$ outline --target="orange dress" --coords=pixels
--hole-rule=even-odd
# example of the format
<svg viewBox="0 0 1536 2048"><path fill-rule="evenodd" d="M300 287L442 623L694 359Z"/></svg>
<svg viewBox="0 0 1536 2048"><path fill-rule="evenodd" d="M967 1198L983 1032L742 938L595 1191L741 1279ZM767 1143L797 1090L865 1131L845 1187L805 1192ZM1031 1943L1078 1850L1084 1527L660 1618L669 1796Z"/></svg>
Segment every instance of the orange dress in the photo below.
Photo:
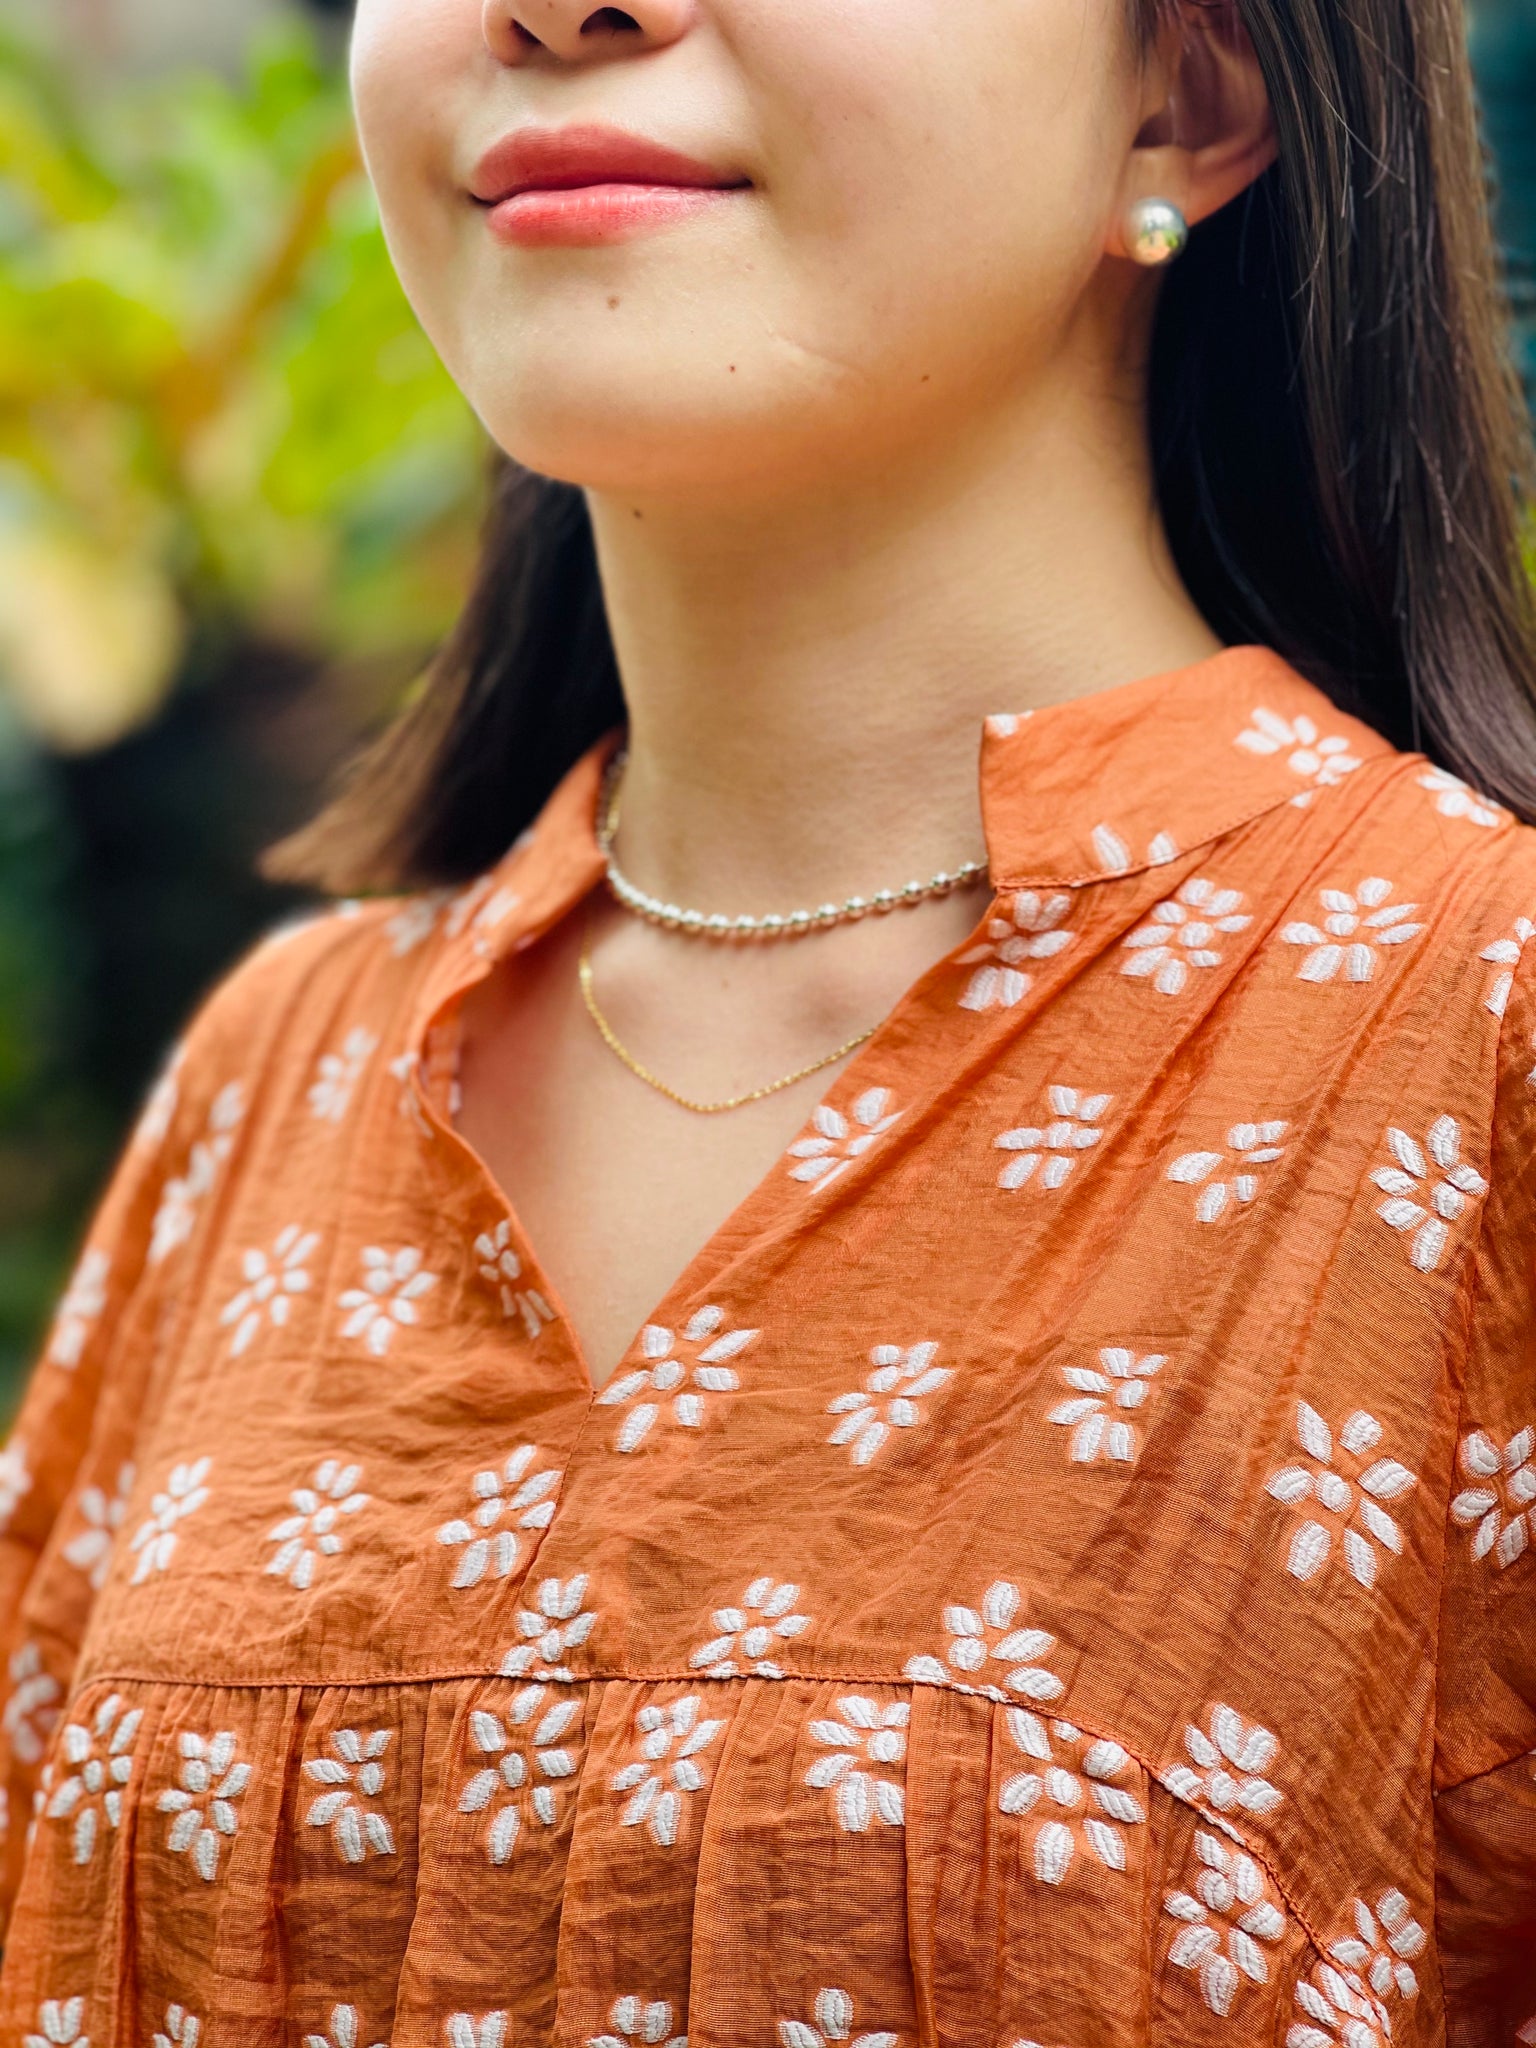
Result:
<svg viewBox="0 0 1536 2048"><path fill-rule="evenodd" d="M458 999L593 889L599 754L575 768L533 832L468 889L337 908L260 946L210 999L153 1096L89 1238L0 1470L12 1918L0 1990L0 2042L36 2048L681 2048L1281 2048L1513 2048L1536 2037L1536 835L1461 783L1343 716L1272 651L1245 648L986 728L981 773L995 898L971 941L922 977L675 1286L597 1398L534 1248L452 1118Z"/></svg>

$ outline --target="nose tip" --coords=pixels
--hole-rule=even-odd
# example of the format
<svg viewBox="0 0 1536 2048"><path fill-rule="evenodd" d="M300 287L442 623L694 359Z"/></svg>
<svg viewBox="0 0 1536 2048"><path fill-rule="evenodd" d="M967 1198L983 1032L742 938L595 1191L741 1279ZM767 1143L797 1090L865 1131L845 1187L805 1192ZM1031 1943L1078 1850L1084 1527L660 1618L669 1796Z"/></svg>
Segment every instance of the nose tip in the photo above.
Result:
<svg viewBox="0 0 1536 2048"><path fill-rule="evenodd" d="M591 5L589 0L487 0L483 10L484 37L493 55L505 64L523 64L545 55L567 64L657 49L679 39L693 20L697 0L631 0L629 7Z"/></svg>

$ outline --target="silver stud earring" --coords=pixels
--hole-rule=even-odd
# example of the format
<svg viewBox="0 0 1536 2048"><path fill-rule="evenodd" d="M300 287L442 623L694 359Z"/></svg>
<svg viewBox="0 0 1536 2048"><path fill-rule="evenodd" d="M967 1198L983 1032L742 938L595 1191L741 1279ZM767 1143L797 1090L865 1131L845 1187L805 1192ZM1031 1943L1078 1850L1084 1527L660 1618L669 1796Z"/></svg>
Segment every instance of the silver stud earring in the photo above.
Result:
<svg viewBox="0 0 1536 2048"><path fill-rule="evenodd" d="M1174 204L1161 198L1151 197L1134 202L1127 210L1124 227L1125 244L1135 261L1145 266L1158 266L1170 262L1182 253L1188 242L1188 224L1182 211Z"/></svg>

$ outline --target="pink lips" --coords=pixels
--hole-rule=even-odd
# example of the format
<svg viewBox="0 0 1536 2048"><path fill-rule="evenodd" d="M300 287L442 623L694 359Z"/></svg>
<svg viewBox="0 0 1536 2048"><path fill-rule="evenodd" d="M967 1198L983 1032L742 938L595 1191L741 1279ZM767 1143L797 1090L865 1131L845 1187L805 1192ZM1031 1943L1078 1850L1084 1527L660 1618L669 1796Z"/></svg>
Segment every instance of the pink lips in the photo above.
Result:
<svg viewBox="0 0 1536 2048"><path fill-rule="evenodd" d="M749 180L644 139L606 126L518 129L491 148L478 164L469 188L471 196L486 208L489 228L499 240L519 246L594 246L618 241L697 213L748 187Z"/></svg>

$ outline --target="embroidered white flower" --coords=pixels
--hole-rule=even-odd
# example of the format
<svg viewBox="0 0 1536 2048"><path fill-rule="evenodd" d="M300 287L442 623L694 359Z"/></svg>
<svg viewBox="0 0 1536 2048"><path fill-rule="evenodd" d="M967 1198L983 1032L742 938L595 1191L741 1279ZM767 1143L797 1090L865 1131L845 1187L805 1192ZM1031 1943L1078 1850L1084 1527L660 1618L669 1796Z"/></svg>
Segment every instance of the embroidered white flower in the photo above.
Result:
<svg viewBox="0 0 1536 2048"><path fill-rule="evenodd" d="M1438 1267L1449 1241L1451 1225L1462 1219L1470 1200L1479 1199L1488 1192L1488 1183L1474 1168L1460 1160L1461 1128L1455 1119L1444 1113L1430 1125L1423 1148L1404 1130L1389 1125L1385 1142L1395 1164L1374 1168L1369 1178L1389 1197L1376 1212L1395 1231L1411 1234L1408 1257L1415 1268L1425 1273Z"/></svg>
<svg viewBox="0 0 1536 2048"><path fill-rule="evenodd" d="M109 1496L99 1485L88 1485L81 1492L76 1506L86 1527L63 1547L63 1556L67 1562L87 1574L93 1590L100 1590L106 1580L117 1535L125 1519L129 1500L136 1478L136 1468L131 1462L119 1467L114 1494Z"/></svg>
<svg viewBox="0 0 1536 2048"><path fill-rule="evenodd" d="M288 1498L294 1512L269 1530L265 1540L280 1545L263 1569L267 1575L286 1578L295 1589L306 1590L312 1585L319 1558L338 1555L344 1548L341 1518L354 1515L368 1505L371 1496L356 1489L363 1468L357 1463L343 1465L338 1459L328 1458L316 1469L312 1485L295 1489Z"/></svg>
<svg viewBox="0 0 1536 2048"><path fill-rule="evenodd" d="M1406 1896L1394 1887L1380 1895L1374 1911L1358 1897L1353 1905L1354 1933L1330 1945L1329 1953L1353 1987L1363 1992L1367 1984L1376 1998L1411 2001L1419 1991L1418 1979L1409 1959L1421 1955L1429 1943L1423 1927L1413 1916Z"/></svg>
<svg viewBox="0 0 1536 2048"><path fill-rule="evenodd" d="M28 1640L12 1653L7 1665L13 1689L6 1702L0 1724L18 1761L34 1766L41 1762L60 1716L61 1686L44 1668L38 1643Z"/></svg>
<svg viewBox="0 0 1536 2048"><path fill-rule="evenodd" d="M1061 1680L1038 1662L1053 1648L1056 1638L1044 1630L1016 1627L1023 1601L1018 1586L1000 1579L986 1590L978 1610L954 1603L943 1610L943 1624L951 1639L944 1663L931 1656L916 1656L907 1662L904 1675L913 1682L954 1685L956 1672L968 1678L983 1673L991 1662L1013 1666L1005 1680L1008 1688L1042 1704L1059 1698L1065 1689ZM981 1687L984 1691L1003 1697L995 1688Z"/></svg>
<svg viewBox="0 0 1536 2048"><path fill-rule="evenodd" d="M723 1719L700 1719L701 1697L692 1694L665 1706L647 1705L636 1716L640 1756L622 1767L612 1779L612 1790L628 1795L619 1816L621 1826L647 1825L658 1846L671 1847L678 1838L686 1799L706 1788L708 1773L699 1760L727 1725Z"/></svg>
<svg viewBox="0 0 1536 2048"><path fill-rule="evenodd" d="M409 1115L422 1136L431 1139L435 1130L422 1109L420 1085L420 1059L416 1050L409 1050L389 1062L389 1072L400 1084L399 1110L402 1115Z"/></svg>
<svg viewBox="0 0 1536 2048"><path fill-rule="evenodd" d="M1022 1126L997 1135L993 1147L1017 1154L998 1174L998 1186L1009 1191L1021 1188L1039 1172L1037 1185L1046 1190L1060 1190L1073 1171L1080 1153L1098 1144L1103 1134L1100 1121L1114 1099L1109 1093L1085 1094L1072 1087L1053 1085L1046 1090L1053 1121L1044 1127Z"/></svg>
<svg viewBox="0 0 1536 2048"><path fill-rule="evenodd" d="M976 1012L1016 1006L1032 984L1025 962L1054 958L1073 943L1076 933L1061 927L1073 901L1068 893L1059 892L1043 898L1033 891L1014 893L1007 915L993 915L986 924L986 941L960 955L957 964L975 968L959 998L960 1007Z"/></svg>
<svg viewBox="0 0 1536 2048"><path fill-rule="evenodd" d="M339 1123L344 1119L357 1083L379 1044L378 1038L360 1026L349 1032L340 1052L322 1054L317 1063L317 1078L307 1092L311 1114L319 1120Z"/></svg>
<svg viewBox="0 0 1536 2048"><path fill-rule="evenodd" d="M847 1446L854 1465L868 1465L894 1429L914 1429L926 1419L919 1403L945 1386L954 1377L952 1371L932 1365L939 1345L924 1341L905 1350L890 1344L875 1345L869 1355L875 1370L868 1375L863 1389L836 1396L828 1405L828 1412L840 1418L829 1436L830 1445Z"/></svg>
<svg viewBox="0 0 1536 2048"><path fill-rule="evenodd" d="M329 2035L305 2034L302 2048L360 2048L361 2035L359 2014L354 2006L337 2004L332 2009L329 2024ZM387 2043L374 2043L372 2048L387 2048Z"/></svg>
<svg viewBox="0 0 1536 2048"><path fill-rule="evenodd" d="M1146 1823L1144 1806L1118 1780L1131 1764L1127 1751L1113 1741L1088 1737L1066 1720L1047 1723L1026 1709L1009 1707L1003 1716L1015 1747L1041 1768L1014 1773L1006 1779L999 1792L999 1810L1010 1817L1033 1816L1031 1839L1033 1874L1039 1882L1058 1886L1068 1877L1081 1839L1103 1866L1120 1873L1129 1867L1125 1828Z"/></svg>
<svg viewBox="0 0 1536 2048"><path fill-rule="evenodd" d="M1337 1440L1323 1417L1305 1401L1297 1403L1296 1435L1312 1465L1289 1465L1271 1475L1265 1491L1289 1508L1313 1503L1331 1518L1326 1524L1309 1514L1296 1525L1287 1551L1286 1568L1299 1581L1315 1579L1333 1554L1336 1535L1347 1571L1362 1587L1374 1586L1380 1566L1379 1551L1402 1554L1402 1530L1380 1503L1400 1499L1418 1483L1414 1474L1392 1458L1371 1456L1383 1436L1381 1425L1365 1411L1353 1412L1339 1430Z"/></svg>
<svg viewBox="0 0 1536 2048"><path fill-rule="evenodd" d="M717 1609L710 1618L717 1634L690 1655L690 1666L718 1679L739 1675L738 1658L748 1675L782 1679L785 1673L767 1654L778 1642L794 1639L812 1624L809 1616L793 1611L801 1590L794 1583L776 1583L770 1575L756 1577L746 1589L740 1606Z"/></svg>
<svg viewBox="0 0 1536 2048"><path fill-rule="evenodd" d="M445 2024L448 2048L506 2048L508 2016L502 2009L485 2014L478 2021L468 2012L453 2013Z"/></svg>
<svg viewBox="0 0 1536 2048"><path fill-rule="evenodd" d="M78 1364L91 1331L106 1305L110 1255L104 1249L92 1247L83 1253L57 1309L47 1355L50 1361L72 1371Z"/></svg>
<svg viewBox="0 0 1536 2048"><path fill-rule="evenodd" d="M1164 995L1177 995L1187 986L1190 968L1206 969L1218 966L1223 958L1218 939L1248 928L1252 915L1242 914L1243 892L1219 888L1208 879L1196 877L1184 882L1173 897L1155 905L1147 922L1131 932L1122 943L1133 955L1120 968L1124 976L1151 979L1154 987Z"/></svg>
<svg viewBox="0 0 1536 2048"><path fill-rule="evenodd" d="M451 1583L456 1590L474 1587L488 1574L497 1580L510 1576L520 1560L520 1546L516 1530L544 1529L553 1521L556 1505L555 1495L563 1475L561 1468L549 1467L529 1474L539 1455L535 1445L523 1444L507 1458L500 1473L487 1469L476 1474L470 1486L476 1502L469 1519L457 1518L442 1525L436 1533L439 1544L462 1550ZM506 1520L515 1526L497 1527Z"/></svg>
<svg viewBox="0 0 1536 2048"><path fill-rule="evenodd" d="M213 1186L220 1167L233 1148L233 1134L245 1115L244 1090L239 1082L231 1082L218 1092L209 1110L206 1135L193 1143L184 1173L166 1181L153 1222L147 1260L152 1266L161 1262L192 1235L198 1206Z"/></svg>
<svg viewBox="0 0 1536 2048"><path fill-rule="evenodd" d="M181 1071L186 1059L186 1043L179 1043L172 1050L147 1093L130 1141L132 1146L153 1148L160 1145L168 1135L179 1100Z"/></svg>
<svg viewBox="0 0 1536 2048"><path fill-rule="evenodd" d="M345 1862L362 1863L369 1853L381 1856L395 1854L395 1843L387 1818L373 1807L384 1790L386 1774L382 1759L392 1739L392 1730L377 1730L366 1733L350 1728L333 1731L329 1740L334 1756L310 1758L302 1767L312 1781L331 1788L315 1799L304 1816L308 1826L331 1828L337 1851Z"/></svg>
<svg viewBox="0 0 1536 2048"><path fill-rule="evenodd" d="M1204 1803L1222 1813L1237 1810L1262 1816L1271 1812L1281 1803L1283 1795L1264 1775L1279 1752L1279 1741L1267 1728L1246 1722L1228 1705L1217 1703L1209 1709L1207 1730L1187 1723L1183 1739L1190 1763L1180 1763L1162 1775L1167 1788L1186 1801Z"/></svg>
<svg viewBox="0 0 1536 2048"><path fill-rule="evenodd" d="M1293 772L1313 786L1291 801L1305 804L1317 788L1333 786L1362 765L1360 759L1349 752L1350 741L1342 735L1321 736L1315 721L1303 713L1288 721L1263 706L1250 713L1250 726L1236 736L1235 744L1257 755L1273 755L1289 749L1286 762Z"/></svg>
<svg viewBox="0 0 1536 2048"><path fill-rule="evenodd" d="M638 1449L662 1413L661 1402L640 1396L671 1395L671 1418L682 1427L701 1428L708 1396L737 1390L741 1382L735 1369L728 1364L760 1335L759 1329L722 1329L726 1312L717 1305L708 1305L692 1316L679 1336L664 1326L646 1325L639 1340L644 1366L616 1375L596 1397L598 1406L627 1407L615 1436L615 1449L626 1454Z"/></svg>
<svg viewBox="0 0 1536 2048"><path fill-rule="evenodd" d="M220 1315L221 1326L236 1325L229 1354L238 1358L249 1348L266 1320L279 1329L287 1324L294 1296L308 1291L312 1280L306 1266L319 1241L318 1233L302 1233L298 1225L289 1225L277 1236L270 1254L259 1249L247 1249L242 1258L243 1287L226 1304Z"/></svg>
<svg viewBox="0 0 1536 2048"><path fill-rule="evenodd" d="M645 2001L635 1994L618 1998L608 2016L613 2033L590 2037L586 2048L625 2048L625 2043L659 2044L659 2048L687 2048L687 2036L673 2033L674 2017L672 2005L666 2001Z"/></svg>
<svg viewBox="0 0 1536 2048"><path fill-rule="evenodd" d="M1526 945L1536 933L1536 923L1523 916L1514 920L1511 937L1495 940L1482 950L1479 957L1501 969L1494 978L1485 997L1485 1006L1496 1018L1504 1015L1513 986L1514 970L1519 963Z"/></svg>
<svg viewBox="0 0 1536 2048"><path fill-rule="evenodd" d="M1413 903L1390 903L1393 884L1383 877L1365 877L1352 893L1328 887L1318 893L1324 915L1320 924L1303 921L1287 923L1280 932L1283 943L1309 948L1297 971L1297 979L1321 984L1342 975L1345 980L1361 984L1373 978L1378 948L1405 944L1421 934L1425 926L1411 921L1418 906Z"/></svg>
<svg viewBox="0 0 1536 2048"><path fill-rule="evenodd" d="M480 1276L498 1292L504 1318L520 1317L530 1342L538 1337L542 1328L557 1319L547 1299L538 1290L517 1285L523 1274L521 1259L511 1243L511 1222L504 1218L493 1232L483 1233L475 1238L473 1248Z"/></svg>
<svg viewBox="0 0 1536 2048"><path fill-rule="evenodd" d="M420 1322L416 1303L437 1284L438 1275L423 1270L423 1253L415 1247L404 1247L393 1253L378 1247L368 1247L362 1251L363 1285L345 1290L339 1297L339 1305L350 1312L341 1329L344 1338L363 1337L374 1356L386 1355L397 1326L412 1326Z"/></svg>
<svg viewBox="0 0 1536 2048"><path fill-rule="evenodd" d="M1175 1891L1165 1896L1164 1911L1181 1923L1169 1946L1168 1959L1176 1967L1197 1972L1206 2005L1221 2018L1229 2014L1244 1979L1254 1983L1268 1982L1269 1960L1262 1945L1279 1941L1286 1925L1283 1912L1269 1895L1260 1866L1246 1853L1227 1846L1207 1831L1195 1832L1195 1849L1201 1866L1191 1892Z"/></svg>
<svg viewBox="0 0 1536 2048"><path fill-rule="evenodd" d="M837 1701L838 1718L813 1718L808 1729L813 1740L831 1752L814 1760L803 1781L812 1788L831 1790L834 1816L844 1832L866 1832L875 1819L892 1826L905 1825L903 1778L882 1775L905 1762L910 1707L906 1701L883 1706L863 1695L846 1695Z"/></svg>
<svg viewBox="0 0 1536 2048"><path fill-rule="evenodd" d="M1490 827L1497 825L1504 814L1494 801L1469 786L1465 781L1442 769L1433 768L1417 777L1418 786L1436 795L1436 811L1448 817L1463 818L1474 825Z"/></svg>
<svg viewBox="0 0 1536 2048"><path fill-rule="evenodd" d="M445 890L433 890L409 899L385 924L384 929L395 957L402 957L417 949L430 936L451 893Z"/></svg>
<svg viewBox="0 0 1536 2048"><path fill-rule="evenodd" d="M0 1451L0 1532L8 1527L21 1501L32 1488L32 1476L27 1466L25 1446L13 1438Z"/></svg>
<svg viewBox="0 0 1536 2048"><path fill-rule="evenodd" d="M210 1495L206 1482L213 1461L206 1455L192 1462L180 1462L172 1468L164 1489L152 1496L150 1516L137 1529L129 1547L139 1557L132 1576L132 1584L139 1584L168 1567L179 1540L178 1524L205 1504Z"/></svg>
<svg viewBox="0 0 1536 2048"><path fill-rule="evenodd" d="M814 2024L795 2020L782 2020L777 2024L781 2048L828 2048L829 2043L850 2041L852 2048L898 2048L899 2038L895 2032L864 2033L853 2039L854 2006L850 1995L843 1989L827 1988L818 1992L813 2005Z"/></svg>
<svg viewBox="0 0 1536 2048"><path fill-rule="evenodd" d="M1107 875L1123 874L1136 864L1130 847L1121 834L1104 822L1093 827L1091 838L1095 854L1102 872ZM1179 848L1172 834L1161 830L1149 841L1145 862L1147 866L1165 865L1178 858Z"/></svg>
<svg viewBox="0 0 1536 2048"><path fill-rule="evenodd" d="M546 1706L550 1687L533 1683L517 1691L504 1717L478 1708L470 1715L470 1740L478 1757L495 1761L484 1763L467 1782L459 1803L460 1813L489 1813L486 1846L491 1865L500 1867L509 1862L527 1810L543 1826L553 1826L558 1818L557 1785L577 1772L577 1761L562 1740L580 1713L579 1701L564 1698Z"/></svg>
<svg viewBox="0 0 1536 2048"><path fill-rule="evenodd" d="M848 1117L824 1102L814 1110L810 1119L813 1135L797 1140L786 1155L798 1162L789 1169L792 1180L829 1186L898 1121L902 1111L891 1109L892 1091L877 1086L858 1096Z"/></svg>
<svg viewBox="0 0 1536 2048"><path fill-rule="evenodd" d="M171 2004L166 2011L164 2030L155 2032L151 2048L195 2048L201 2032L201 2021L179 2004Z"/></svg>
<svg viewBox="0 0 1536 2048"><path fill-rule="evenodd" d="M543 1580L538 1590L536 1607L520 1609L517 1618L518 1632L525 1640L506 1653L499 1668L502 1676L571 1681L572 1673L562 1661L568 1651L586 1641L598 1619L596 1612L582 1609L589 1580L585 1573L563 1581L553 1578Z"/></svg>
<svg viewBox="0 0 1536 2048"><path fill-rule="evenodd" d="M1227 1131L1225 1152L1196 1151L1177 1156L1166 1170L1170 1182L1200 1187L1194 1212L1197 1222L1214 1223L1233 1205L1251 1204L1259 1194L1259 1176L1254 1169L1277 1161L1284 1151L1283 1140L1288 1124L1284 1119L1234 1125ZM1210 1177L1222 1168L1221 1178Z"/></svg>
<svg viewBox="0 0 1536 2048"><path fill-rule="evenodd" d="M1074 1394L1049 1412L1047 1421L1071 1430L1070 1457L1075 1462L1094 1462L1102 1453L1115 1461L1134 1462L1139 1446L1136 1428L1124 1415L1142 1408L1151 1390L1152 1379L1167 1362L1166 1354L1146 1354L1140 1357L1127 1347L1109 1345L1098 1352L1100 1368L1061 1367L1062 1377Z"/></svg>
<svg viewBox="0 0 1536 2048"><path fill-rule="evenodd" d="M178 1737L179 1769L177 1786L163 1789L156 1800L156 1810L173 1816L166 1843L172 1854L188 1854L199 1876L210 1884L217 1875L222 1844L236 1838L239 1821L238 1801L249 1786L252 1766L237 1759L237 1738L231 1731L220 1731L209 1737L185 1729Z"/></svg>
<svg viewBox="0 0 1536 2048"><path fill-rule="evenodd" d="M80 2031L84 2023L85 1999L78 1996L65 2001L47 2000L39 2006L38 2025L42 2032L23 2036L24 2048L90 2048L89 2038Z"/></svg>
<svg viewBox="0 0 1536 2048"><path fill-rule="evenodd" d="M121 1696L114 1693L101 1704L90 1726L67 1722L61 1738L61 1759L70 1774L58 1781L44 1809L49 1819L71 1818L74 1859L79 1865L91 1861L103 1819L113 1829L122 1823L122 1789L131 1779L133 1763L133 1746L142 1718L142 1708L124 1711Z"/></svg>
<svg viewBox="0 0 1536 2048"><path fill-rule="evenodd" d="M1514 1563L1527 1549L1536 1530L1532 1521L1536 1499L1536 1430L1528 1426L1509 1439L1502 1449L1483 1431L1473 1431L1464 1438L1459 1449L1459 1464L1471 1485L1454 1498L1450 1512L1460 1526L1473 1528L1472 1555L1478 1560L1492 1553L1501 1570Z"/></svg>

